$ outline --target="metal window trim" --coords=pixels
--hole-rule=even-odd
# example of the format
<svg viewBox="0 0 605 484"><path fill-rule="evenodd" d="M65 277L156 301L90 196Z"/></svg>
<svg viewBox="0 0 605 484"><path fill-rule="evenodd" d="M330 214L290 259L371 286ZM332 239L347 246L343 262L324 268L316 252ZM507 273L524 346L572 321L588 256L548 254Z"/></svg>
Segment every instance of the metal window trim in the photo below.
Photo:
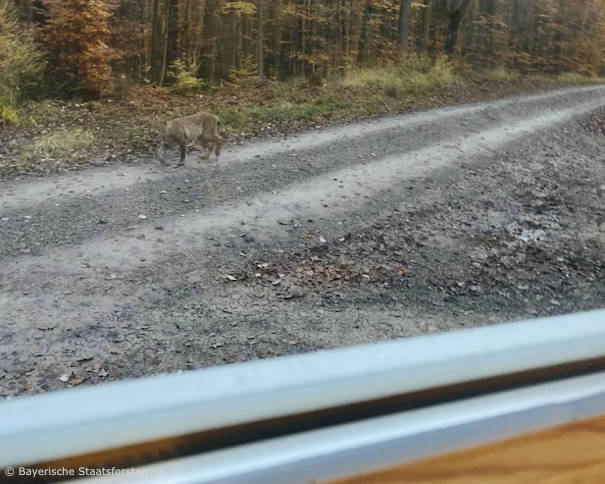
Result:
<svg viewBox="0 0 605 484"><path fill-rule="evenodd" d="M325 481L378 470L434 456L448 453L605 414L605 372L544 384L396 414L293 435L142 467L121 478L112 477L110 481L154 484L298 484ZM94 479L84 481L88 484L107 482L109 479Z"/></svg>
<svg viewBox="0 0 605 484"><path fill-rule="evenodd" d="M0 467L38 462L226 426L368 400L455 383L601 356L605 356L605 310L511 323L373 344L230 365L174 375L144 378L15 399L0 404Z"/></svg>

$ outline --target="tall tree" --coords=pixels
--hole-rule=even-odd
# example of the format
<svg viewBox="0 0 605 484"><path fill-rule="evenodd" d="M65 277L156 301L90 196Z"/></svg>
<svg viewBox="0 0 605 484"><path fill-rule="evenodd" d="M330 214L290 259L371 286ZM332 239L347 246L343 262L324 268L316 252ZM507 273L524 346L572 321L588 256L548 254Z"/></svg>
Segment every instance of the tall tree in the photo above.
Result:
<svg viewBox="0 0 605 484"><path fill-rule="evenodd" d="M20 22L43 26L47 19L38 13L38 4L54 5L53 16L67 20L55 30L56 38L47 38L49 62L53 76L63 83L76 85L94 70L107 82L108 74L107 44L122 56L111 64L117 72L157 83L169 83L167 74L176 61L193 75L205 77L210 84L227 78L232 69L257 73L259 78L269 73L273 76L344 74L349 70L404 58L413 45L419 53L428 53L431 46L438 55L440 43L447 55L454 56L459 37L463 42L461 53L470 62L481 67L500 64L526 70L598 72L603 69L605 54L602 41L605 34L605 0L272 0L64 0L10 0L18 9ZM96 10L101 5L116 7L110 24L112 40L107 43L107 31L102 32L103 41L84 41L95 54L82 56L77 69L65 57L74 57L79 50L73 46L84 37L97 35L106 18L93 12L87 20L83 9ZM100 66L95 69L84 68L83 62Z"/></svg>
<svg viewBox="0 0 605 484"><path fill-rule="evenodd" d="M470 4L470 0L447 0L448 24L448 28L445 47L445 51L449 56L453 53L456 45L459 27L465 11Z"/></svg>
<svg viewBox="0 0 605 484"><path fill-rule="evenodd" d="M491 63L493 51L493 45L494 29L496 13L496 0L479 0L479 22L477 26L478 32L477 39L478 37L478 49L477 56L481 63L485 65Z"/></svg>
<svg viewBox="0 0 605 484"><path fill-rule="evenodd" d="M153 0L153 12L152 21L151 42L150 63L152 81L160 83L162 75L162 50L163 26L161 10L161 0Z"/></svg>
<svg viewBox="0 0 605 484"><path fill-rule="evenodd" d="M432 12L433 4L432 0L424 0L424 3L422 19L422 34L420 40L420 51L424 53L428 52L430 41L430 29L432 17Z"/></svg>
<svg viewBox="0 0 605 484"><path fill-rule="evenodd" d="M258 33L258 69L259 81L263 82L265 79L265 73L264 50L264 25L265 21L264 4L264 0L257 0Z"/></svg>
<svg viewBox="0 0 605 484"><path fill-rule="evenodd" d="M164 27L164 33L161 68L159 82L160 86L163 86L165 82L169 61L169 48L171 37L174 11L178 3L178 0L166 0L165 6Z"/></svg>
<svg viewBox="0 0 605 484"><path fill-rule="evenodd" d="M411 14L411 0L399 0L399 7L398 30L398 42L399 54L402 59L407 56L409 48L409 26Z"/></svg>
<svg viewBox="0 0 605 484"><path fill-rule="evenodd" d="M108 22L110 15L107 3L100 0L48 0L46 4L48 8L48 20L44 28L44 44L51 62L51 75L61 85L71 90L77 90L87 97L95 98L99 96L111 80L110 55L108 44L110 33Z"/></svg>

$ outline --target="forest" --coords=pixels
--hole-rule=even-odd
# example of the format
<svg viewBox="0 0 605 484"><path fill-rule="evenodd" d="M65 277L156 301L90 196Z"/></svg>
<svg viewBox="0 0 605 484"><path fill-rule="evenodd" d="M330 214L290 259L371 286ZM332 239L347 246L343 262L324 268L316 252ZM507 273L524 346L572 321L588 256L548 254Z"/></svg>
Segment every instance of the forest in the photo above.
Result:
<svg viewBox="0 0 605 484"><path fill-rule="evenodd" d="M605 0L98 0L0 0L0 173L14 173L68 161L68 165L95 156L109 161L126 153L148 151L154 142L153 119L186 115L200 109L217 113L228 139L289 132L301 128L501 96L571 84L602 81L605 70Z"/></svg>
<svg viewBox="0 0 605 484"><path fill-rule="evenodd" d="M93 96L102 95L121 77L137 83L151 83L162 86L178 83L185 89L194 89L248 76L278 80L300 75L316 82L331 76L345 76L347 72L362 67L397 63L408 56L425 54L434 58L443 54L462 60L476 67L504 66L522 71L566 72L572 71L590 75L602 74L605 58L605 0L260 0L250 1L206 0L1 0L0 5L0 95L4 105L43 87L49 93L68 95L78 92Z"/></svg>

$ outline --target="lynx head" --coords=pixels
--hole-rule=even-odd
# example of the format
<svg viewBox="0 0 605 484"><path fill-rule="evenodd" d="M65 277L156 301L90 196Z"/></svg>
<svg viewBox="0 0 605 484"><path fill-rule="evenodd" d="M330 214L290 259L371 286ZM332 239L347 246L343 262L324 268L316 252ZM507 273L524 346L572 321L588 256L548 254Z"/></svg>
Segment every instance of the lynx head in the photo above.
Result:
<svg viewBox="0 0 605 484"><path fill-rule="evenodd" d="M164 134L166 130L166 121L155 118L151 121L151 125L154 130L161 134Z"/></svg>

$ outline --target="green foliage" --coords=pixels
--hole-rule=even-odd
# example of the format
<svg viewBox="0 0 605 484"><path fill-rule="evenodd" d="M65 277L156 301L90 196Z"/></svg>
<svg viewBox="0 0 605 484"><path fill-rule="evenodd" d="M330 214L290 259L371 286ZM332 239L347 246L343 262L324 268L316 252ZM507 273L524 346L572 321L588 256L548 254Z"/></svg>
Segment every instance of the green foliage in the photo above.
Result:
<svg viewBox="0 0 605 484"><path fill-rule="evenodd" d="M428 73L436 64L436 62L428 56L424 55L409 55L404 61L398 64L401 69L409 72L424 73ZM443 57L437 60L440 61L446 61Z"/></svg>
<svg viewBox="0 0 605 484"><path fill-rule="evenodd" d="M258 68L252 56L244 56L241 61L239 67L234 67L230 69L227 78L228 82L235 87L244 87L254 85L258 78Z"/></svg>
<svg viewBox="0 0 605 484"><path fill-rule="evenodd" d="M25 148L22 154L22 159L32 159L36 157L53 158L60 158L68 156L78 151L86 148L92 144L94 137L90 131L79 128L62 130L39 138Z"/></svg>
<svg viewBox="0 0 605 484"><path fill-rule="evenodd" d="M358 91L362 90L381 91L388 96L396 98L407 95L422 94L456 83L457 78L450 63L445 58L441 57L434 62L424 58L411 58L409 62L398 66L367 69L363 69L348 75L342 82L342 86Z"/></svg>
<svg viewBox="0 0 605 484"><path fill-rule="evenodd" d="M16 114L12 108L25 98L34 94L42 81L44 66L42 56L33 40L33 36L29 31L22 28L18 23L16 13L14 9L7 0L0 0L0 108L2 112L2 118L6 122L14 122Z"/></svg>
<svg viewBox="0 0 605 484"><path fill-rule="evenodd" d="M604 82L603 78L598 78L600 77L589 75L591 76L584 75L577 73L571 72L561 74L557 77L557 81L562 84L569 84L573 85L602 83Z"/></svg>
<svg viewBox="0 0 605 484"><path fill-rule="evenodd" d="M253 16L256 12L256 6L253 2L239 1L229 1L224 5L222 10L224 14L247 15Z"/></svg>
<svg viewBox="0 0 605 484"><path fill-rule="evenodd" d="M250 115L237 108L228 108L220 111L219 116L221 120L221 124L232 128L237 130L238 129L245 125L246 122Z"/></svg>
<svg viewBox="0 0 605 484"><path fill-rule="evenodd" d="M19 118L14 108L0 100L0 125L15 124L19 122Z"/></svg>
<svg viewBox="0 0 605 484"><path fill-rule="evenodd" d="M332 95L317 99L313 102L309 102L295 103L287 101L283 101L277 104L273 104L242 109L232 108L222 110L219 115L220 116L222 125L230 127L234 129L238 129L252 121L260 122L264 124L278 124L286 125L291 122L298 121L307 121L330 117L353 107L353 102L347 99L343 99Z"/></svg>
<svg viewBox="0 0 605 484"><path fill-rule="evenodd" d="M520 76L519 72L512 70L510 70L503 66L499 66L491 70L486 71L482 73L484 78L488 80L507 82L518 80Z"/></svg>
<svg viewBox="0 0 605 484"><path fill-rule="evenodd" d="M196 93L203 89L204 85L204 81L195 76L196 67L189 68L182 60L175 60L170 67L169 75L172 81L172 85L170 86L170 90L181 94Z"/></svg>

